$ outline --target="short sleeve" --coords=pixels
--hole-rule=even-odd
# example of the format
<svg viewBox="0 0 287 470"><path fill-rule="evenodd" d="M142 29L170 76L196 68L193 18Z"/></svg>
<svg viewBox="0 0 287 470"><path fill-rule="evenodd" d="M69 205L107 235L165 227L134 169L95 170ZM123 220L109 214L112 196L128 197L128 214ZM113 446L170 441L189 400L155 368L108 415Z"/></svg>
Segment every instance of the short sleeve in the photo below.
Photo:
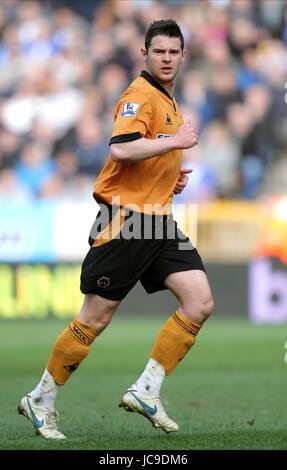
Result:
<svg viewBox="0 0 287 470"><path fill-rule="evenodd" d="M117 107L112 135L110 142L110 144L116 143L127 142L145 137L149 129L152 115L151 103L147 95L137 92L133 92L124 95L120 100Z"/></svg>

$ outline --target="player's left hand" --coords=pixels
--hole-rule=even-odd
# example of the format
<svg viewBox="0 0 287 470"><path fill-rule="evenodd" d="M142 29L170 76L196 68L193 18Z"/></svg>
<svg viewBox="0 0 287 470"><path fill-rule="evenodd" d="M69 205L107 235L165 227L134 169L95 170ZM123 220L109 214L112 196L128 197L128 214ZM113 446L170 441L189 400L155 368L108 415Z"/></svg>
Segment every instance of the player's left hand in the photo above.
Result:
<svg viewBox="0 0 287 470"><path fill-rule="evenodd" d="M180 174L177 182L173 192L175 194L180 194L186 186L190 177L186 176L194 170L192 169L188 168L190 169L184 169L180 170Z"/></svg>

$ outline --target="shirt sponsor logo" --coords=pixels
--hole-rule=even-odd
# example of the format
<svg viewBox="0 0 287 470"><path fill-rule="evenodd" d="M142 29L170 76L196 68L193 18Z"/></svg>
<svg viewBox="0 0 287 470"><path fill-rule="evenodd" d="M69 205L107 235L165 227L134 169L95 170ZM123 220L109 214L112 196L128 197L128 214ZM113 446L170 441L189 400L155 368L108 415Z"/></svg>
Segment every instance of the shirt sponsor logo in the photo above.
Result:
<svg viewBox="0 0 287 470"><path fill-rule="evenodd" d="M132 117L136 116L138 109L141 106L139 105L141 104L128 102L129 103L125 103L123 107L123 111L121 114L122 117Z"/></svg>
<svg viewBox="0 0 287 470"><path fill-rule="evenodd" d="M165 138L174 136L176 134L167 134L159 133L161 134L157 134L156 137L157 138Z"/></svg>

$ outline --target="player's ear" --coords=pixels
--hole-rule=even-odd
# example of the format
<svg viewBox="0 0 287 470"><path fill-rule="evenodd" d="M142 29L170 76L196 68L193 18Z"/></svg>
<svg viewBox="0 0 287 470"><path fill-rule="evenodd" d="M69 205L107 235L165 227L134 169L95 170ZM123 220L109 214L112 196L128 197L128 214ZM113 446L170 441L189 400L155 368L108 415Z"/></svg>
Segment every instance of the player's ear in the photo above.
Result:
<svg viewBox="0 0 287 470"><path fill-rule="evenodd" d="M142 48L141 49L141 53L145 59L146 57L147 59L147 53L146 49Z"/></svg>
<svg viewBox="0 0 287 470"><path fill-rule="evenodd" d="M186 52L186 51L187 50L183 49L182 54L182 60L181 61L182 63L185 62Z"/></svg>

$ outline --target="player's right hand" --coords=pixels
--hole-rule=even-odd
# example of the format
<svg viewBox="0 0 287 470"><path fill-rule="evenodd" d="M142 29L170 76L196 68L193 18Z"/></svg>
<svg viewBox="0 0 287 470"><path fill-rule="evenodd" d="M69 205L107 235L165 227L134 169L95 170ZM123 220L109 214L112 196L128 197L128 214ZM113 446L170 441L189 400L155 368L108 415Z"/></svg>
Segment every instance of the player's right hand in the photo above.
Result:
<svg viewBox="0 0 287 470"><path fill-rule="evenodd" d="M178 131L175 136L177 143L177 147L182 149L186 149L194 147L198 142L198 131L192 126L190 121L189 120L179 128Z"/></svg>

